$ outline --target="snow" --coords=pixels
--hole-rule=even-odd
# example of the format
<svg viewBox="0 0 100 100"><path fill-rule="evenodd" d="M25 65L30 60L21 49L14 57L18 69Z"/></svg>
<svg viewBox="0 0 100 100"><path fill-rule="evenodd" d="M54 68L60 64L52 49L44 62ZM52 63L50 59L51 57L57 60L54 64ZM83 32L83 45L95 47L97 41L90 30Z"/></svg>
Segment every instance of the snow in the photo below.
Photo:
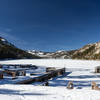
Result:
<svg viewBox="0 0 100 100"><path fill-rule="evenodd" d="M31 64L39 66L41 66L38 71L38 72L42 70L40 69L44 70L45 67L57 67L61 68L65 67L66 69L66 73L62 76L56 77L48 81L49 82L49 86L40 86L35 84L25 85L24 85L4 84L0 85L0 99L3 100L49 100L47 99L54 100L100 100L100 91L96 90L92 90L91 87L91 82L94 81L100 86L100 74L93 73L96 66L100 66L100 61L86 60L76 60L66 59L68 60L62 59L35 59L27 60L29 59L24 59L22 60L18 60L0 61L0 64ZM66 86L69 81L72 81L74 85L74 89L70 90L66 89Z"/></svg>
<svg viewBox="0 0 100 100"><path fill-rule="evenodd" d="M66 59L68 60L64 59L33 59L35 60L31 59L32 60L28 59L24 59L22 60L10 60L0 61L0 64L31 64L39 66L50 67L57 67L64 68L62 67L71 68L75 68L75 69L79 68L90 69L94 69L95 67L100 65L100 61L86 60L76 60Z"/></svg>
<svg viewBox="0 0 100 100"><path fill-rule="evenodd" d="M6 40L2 38L1 41L5 42Z"/></svg>
<svg viewBox="0 0 100 100"><path fill-rule="evenodd" d="M58 50L60 51L56 51L56 53L60 53L65 51L63 50Z"/></svg>
<svg viewBox="0 0 100 100"><path fill-rule="evenodd" d="M2 90L0 93L0 99L3 100L100 100L100 91L95 91L87 89L78 89L68 90L65 88L59 87L61 88L56 87L52 87L38 86L26 85L28 86L24 85L1 85L0 88L0 90Z"/></svg>

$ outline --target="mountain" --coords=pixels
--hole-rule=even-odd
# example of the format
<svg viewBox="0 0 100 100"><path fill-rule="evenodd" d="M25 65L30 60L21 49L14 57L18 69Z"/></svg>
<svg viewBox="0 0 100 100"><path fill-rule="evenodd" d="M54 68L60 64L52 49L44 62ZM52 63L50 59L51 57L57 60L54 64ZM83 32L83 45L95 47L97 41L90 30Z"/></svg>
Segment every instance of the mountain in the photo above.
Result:
<svg viewBox="0 0 100 100"><path fill-rule="evenodd" d="M0 59L16 59L29 58L41 58L35 55L31 55L33 54L28 53L25 51L18 48L12 44L7 41L7 40L2 37L0 37Z"/></svg>
<svg viewBox="0 0 100 100"><path fill-rule="evenodd" d="M88 44L79 49L75 50L66 51L62 50L54 52L47 52L32 50L25 51L21 49L17 48L17 47L10 43L5 39L1 37L0 38L0 59L26 59L26 58L30 59L37 58L53 58L57 59L55 58L60 59L90 59L88 60L95 59L99 59L100 61L100 42L92 43L93 44Z"/></svg>
<svg viewBox="0 0 100 100"><path fill-rule="evenodd" d="M70 59L72 54L74 51L64 51L64 50L53 52L46 52L33 50L28 50L28 53L33 54L40 57L45 58L53 58L57 59L55 58L66 59Z"/></svg>
<svg viewBox="0 0 100 100"><path fill-rule="evenodd" d="M100 59L100 42L96 42L96 43L86 45L83 47L75 51L72 56L73 59Z"/></svg>
<svg viewBox="0 0 100 100"><path fill-rule="evenodd" d="M88 44L79 49L76 50L66 51L61 50L63 51L50 52L46 52L31 50L29 50L28 53L35 54L33 55L39 56L43 58L53 58L68 59L89 59L87 60L95 59L93 60L98 59L100 59L100 42L95 42L97 43Z"/></svg>

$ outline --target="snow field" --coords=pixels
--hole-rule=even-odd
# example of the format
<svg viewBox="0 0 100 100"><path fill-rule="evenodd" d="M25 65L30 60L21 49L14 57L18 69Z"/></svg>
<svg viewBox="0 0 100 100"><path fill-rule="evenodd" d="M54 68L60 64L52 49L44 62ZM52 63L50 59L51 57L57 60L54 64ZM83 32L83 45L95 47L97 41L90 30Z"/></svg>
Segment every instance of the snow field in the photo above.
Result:
<svg viewBox="0 0 100 100"><path fill-rule="evenodd" d="M0 85L0 99L3 100L100 100L100 91L95 90L91 90L91 82L94 81L99 85L100 85L100 74L97 74L93 73L95 68L95 67L100 65L100 61L95 61L77 60L69 60L71 59L66 60L56 59L58 60L52 59L37 59L39 60L34 59L29 60L25 59L26 60L14 60L4 61L0 61L0 64L31 64L39 66L46 67L58 67L62 68L65 67L66 69L66 74L64 76L60 76L49 81L49 86L34 86L33 84L31 85L10 85L6 84L4 85ZM70 90L66 89L66 86L69 81L73 81L74 85L74 89L72 90ZM68 75L67 73L68 71L69 73Z"/></svg>

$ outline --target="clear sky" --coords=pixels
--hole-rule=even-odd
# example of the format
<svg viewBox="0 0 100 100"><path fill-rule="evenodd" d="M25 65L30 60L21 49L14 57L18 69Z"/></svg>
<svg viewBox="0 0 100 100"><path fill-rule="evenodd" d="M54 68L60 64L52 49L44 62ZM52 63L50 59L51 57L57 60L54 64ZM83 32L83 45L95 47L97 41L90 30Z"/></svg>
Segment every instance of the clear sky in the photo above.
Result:
<svg viewBox="0 0 100 100"><path fill-rule="evenodd" d="M46 51L67 50L79 48L88 43L93 43L99 41L100 41L100 0L0 0L0 35L4 37L18 47L27 50L25 49L31 50L33 49L45 51Z"/></svg>

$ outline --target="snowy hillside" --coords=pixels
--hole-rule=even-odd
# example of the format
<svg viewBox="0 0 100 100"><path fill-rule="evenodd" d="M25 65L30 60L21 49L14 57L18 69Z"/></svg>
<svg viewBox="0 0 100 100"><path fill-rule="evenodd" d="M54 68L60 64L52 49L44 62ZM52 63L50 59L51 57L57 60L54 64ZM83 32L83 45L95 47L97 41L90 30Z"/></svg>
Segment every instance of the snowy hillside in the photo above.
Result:
<svg viewBox="0 0 100 100"><path fill-rule="evenodd" d="M0 38L0 46L6 45L13 46L15 45L13 45L6 40L5 38L1 37Z"/></svg>
<svg viewBox="0 0 100 100"><path fill-rule="evenodd" d="M33 50L28 50L28 53L38 56L39 56L43 58L55 58L66 59L71 58L70 52L72 51L67 51L61 50L54 52L46 52Z"/></svg>

